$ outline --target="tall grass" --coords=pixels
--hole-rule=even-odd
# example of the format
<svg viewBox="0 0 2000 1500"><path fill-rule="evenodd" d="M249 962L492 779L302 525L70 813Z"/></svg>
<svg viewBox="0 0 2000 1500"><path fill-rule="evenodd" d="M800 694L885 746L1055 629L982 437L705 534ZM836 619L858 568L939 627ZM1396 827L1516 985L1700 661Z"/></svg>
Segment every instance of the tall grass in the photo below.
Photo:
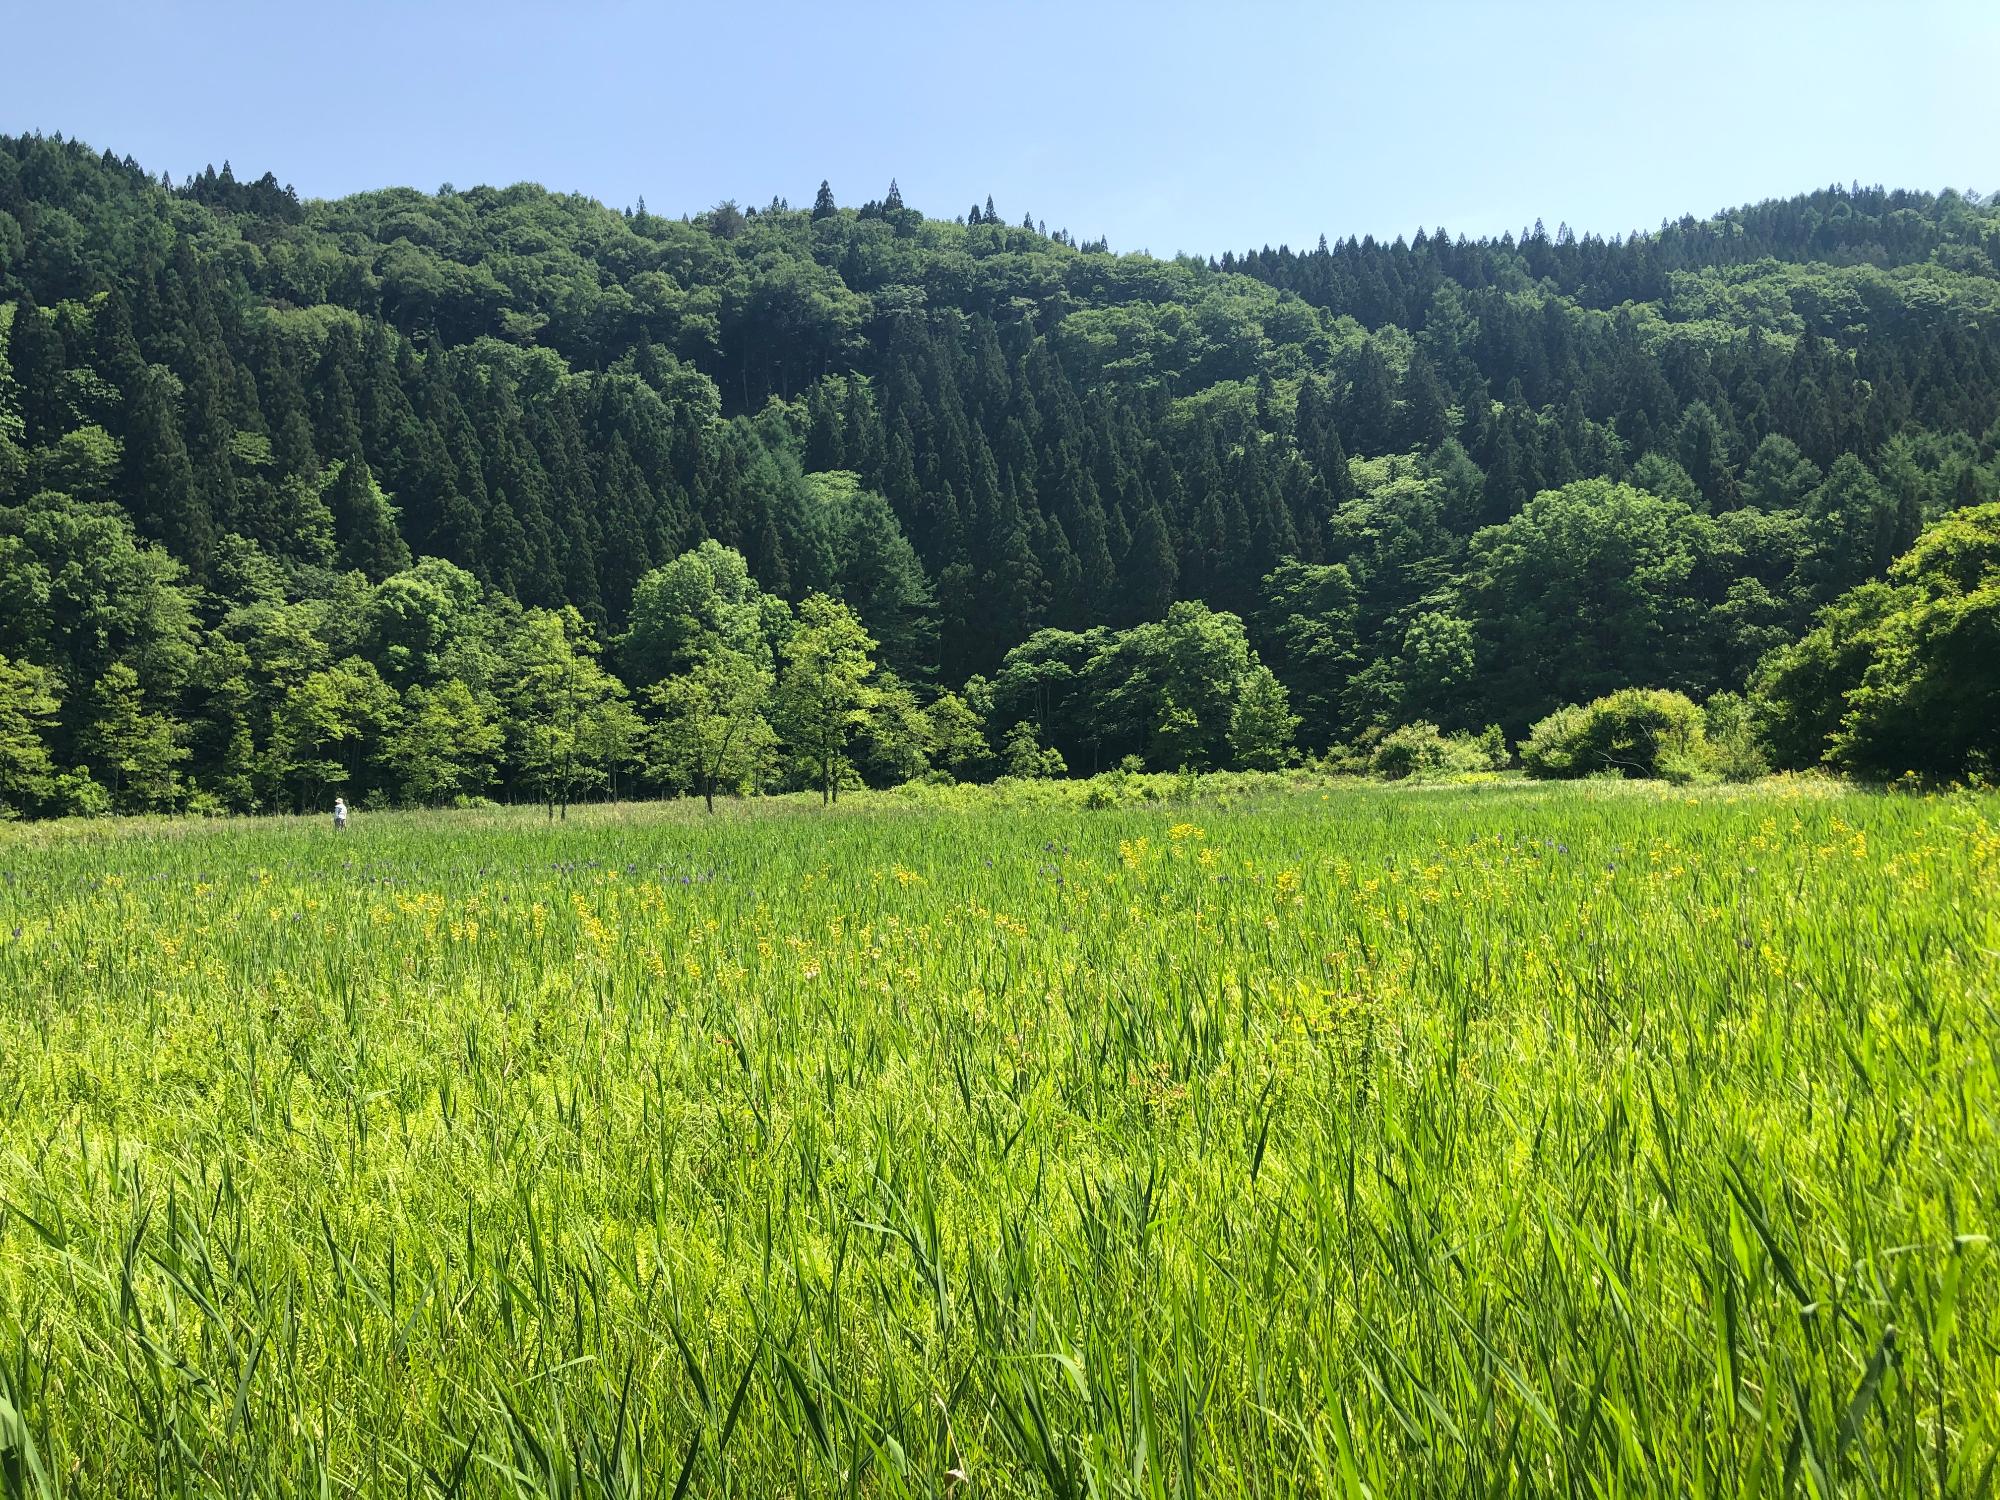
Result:
<svg viewBox="0 0 2000 1500"><path fill-rule="evenodd" d="M1870 796L1788 786L1727 794L1499 785L1459 790L1309 790L1097 812L972 795L699 820L677 809L364 817L342 838L316 820L0 832L0 1492L72 1495L1986 1495L2000 1454L2000 1288L1990 1239L2000 1167L2000 798Z"/></svg>

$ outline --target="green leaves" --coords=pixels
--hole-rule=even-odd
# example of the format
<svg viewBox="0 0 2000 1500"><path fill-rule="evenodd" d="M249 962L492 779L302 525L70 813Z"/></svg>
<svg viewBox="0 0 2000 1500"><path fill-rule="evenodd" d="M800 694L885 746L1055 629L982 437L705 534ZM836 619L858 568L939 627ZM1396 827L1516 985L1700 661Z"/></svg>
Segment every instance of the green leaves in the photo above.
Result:
<svg viewBox="0 0 2000 1500"><path fill-rule="evenodd" d="M2000 675L1993 670L2000 651L2000 504L1955 511L1926 530L1913 548L1890 568L1890 582L1864 584L1830 604L1805 639L1774 652L1760 667L1754 702L1780 765L1799 766L1822 760L1869 777L1892 781L1906 775L1949 778L2000 758Z"/></svg>
<svg viewBox="0 0 2000 1500"><path fill-rule="evenodd" d="M835 798L848 767L847 752L851 740L864 727L880 693L870 680L875 668L871 654L877 644L846 605L825 595L809 595L797 609L797 626L783 647L775 713L780 733L802 767L828 803Z"/></svg>

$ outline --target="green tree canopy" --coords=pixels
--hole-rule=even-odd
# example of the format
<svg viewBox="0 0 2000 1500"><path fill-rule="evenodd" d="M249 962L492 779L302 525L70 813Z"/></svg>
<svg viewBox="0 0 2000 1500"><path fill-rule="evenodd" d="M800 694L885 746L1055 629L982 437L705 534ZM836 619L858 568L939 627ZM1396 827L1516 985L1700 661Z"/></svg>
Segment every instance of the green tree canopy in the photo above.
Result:
<svg viewBox="0 0 2000 1500"><path fill-rule="evenodd" d="M1686 504L1606 480L1584 480L1536 496L1519 515L1474 537L1464 593L1467 612L1478 628L1486 700L1504 726L1522 728L1560 703L1589 701L1636 680L1701 693L1708 688L1706 563L1716 544L1712 524Z"/></svg>
<svg viewBox="0 0 2000 1500"><path fill-rule="evenodd" d="M804 599L797 612L797 626L783 648L783 665L775 707L780 733L825 804L836 800L843 780L852 768L847 755L855 736L866 728L878 695L871 683L875 642L847 605L820 593Z"/></svg>
<svg viewBox="0 0 2000 1500"><path fill-rule="evenodd" d="M1758 673L1756 708L1767 739L1780 765L1809 766L1823 759L1863 775L1887 779L1911 772L1934 778L2000 765L2000 503L1957 510L1925 530L1914 547L1891 566L1887 583L1866 583L1831 603L1803 640L1773 652Z"/></svg>

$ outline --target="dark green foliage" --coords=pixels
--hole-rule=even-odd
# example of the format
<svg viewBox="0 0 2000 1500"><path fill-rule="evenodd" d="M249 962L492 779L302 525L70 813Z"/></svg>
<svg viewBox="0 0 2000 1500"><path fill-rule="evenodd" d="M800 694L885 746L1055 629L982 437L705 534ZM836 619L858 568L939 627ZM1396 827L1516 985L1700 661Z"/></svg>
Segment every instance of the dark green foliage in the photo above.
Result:
<svg viewBox="0 0 2000 1500"><path fill-rule="evenodd" d="M410 554L397 529L395 513L364 461L357 458L341 461L333 472L325 500L333 521L338 562L343 568L364 574L377 581L410 564Z"/></svg>

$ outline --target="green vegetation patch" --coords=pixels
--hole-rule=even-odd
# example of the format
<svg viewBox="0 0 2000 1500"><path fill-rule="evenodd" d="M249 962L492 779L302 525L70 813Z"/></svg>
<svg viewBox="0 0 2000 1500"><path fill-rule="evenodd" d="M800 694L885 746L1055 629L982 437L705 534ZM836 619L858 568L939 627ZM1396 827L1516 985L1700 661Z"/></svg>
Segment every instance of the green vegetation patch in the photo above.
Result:
<svg viewBox="0 0 2000 1500"><path fill-rule="evenodd" d="M581 808L553 827L539 810L358 815L344 836L319 821L66 823L0 829L0 1487L8 1493L996 1495L1978 1492L2000 1446L2000 1291L1990 1239L1999 1160L2000 796L1858 795L1815 780L1681 791L1640 783L1331 786L1249 777L1133 779L1133 798L1092 811L1093 784L1037 782L747 803Z"/></svg>

